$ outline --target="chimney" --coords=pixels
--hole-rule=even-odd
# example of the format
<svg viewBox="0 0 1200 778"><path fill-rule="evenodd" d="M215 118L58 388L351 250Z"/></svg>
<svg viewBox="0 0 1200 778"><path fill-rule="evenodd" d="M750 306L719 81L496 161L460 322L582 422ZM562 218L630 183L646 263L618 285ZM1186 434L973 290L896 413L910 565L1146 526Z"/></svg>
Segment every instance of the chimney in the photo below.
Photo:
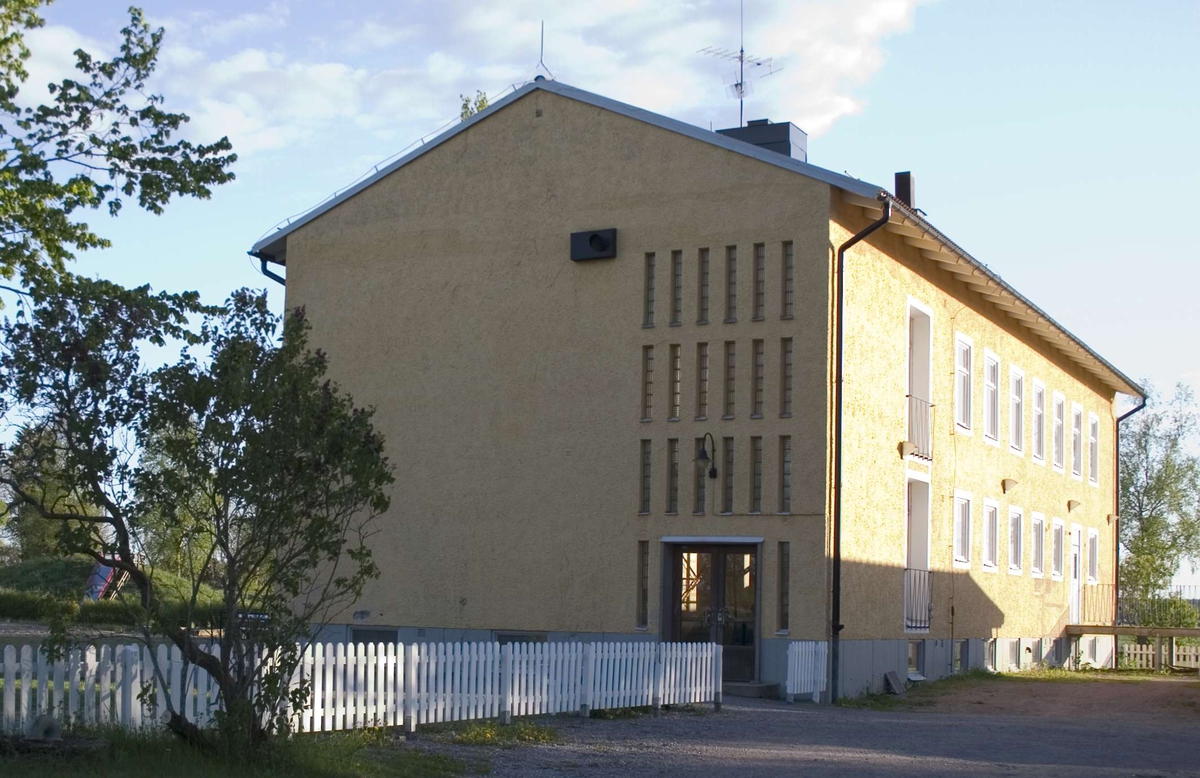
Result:
<svg viewBox="0 0 1200 778"><path fill-rule="evenodd" d="M915 181L911 172L906 171L895 173L895 187L894 191L896 198L909 207L915 209Z"/></svg>
<svg viewBox="0 0 1200 778"><path fill-rule="evenodd" d="M807 134L798 127L789 122L774 124L768 119L750 120L745 127L717 130L719 134L749 143L803 162L807 162Z"/></svg>

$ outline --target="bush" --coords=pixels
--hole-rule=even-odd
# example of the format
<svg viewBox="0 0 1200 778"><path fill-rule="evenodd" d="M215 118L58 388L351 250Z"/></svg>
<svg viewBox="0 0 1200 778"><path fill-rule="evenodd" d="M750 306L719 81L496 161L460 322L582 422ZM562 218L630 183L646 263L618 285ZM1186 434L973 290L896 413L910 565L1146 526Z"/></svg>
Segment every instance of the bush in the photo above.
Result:
<svg viewBox="0 0 1200 778"><path fill-rule="evenodd" d="M37 621L47 621L53 618L68 616L76 612L78 607L73 601L57 599L38 592L24 591L0 587L0 618L12 620Z"/></svg>
<svg viewBox="0 0 1200 778"><path fill-rule="evenodd" d="M0 588L45 594L55 598L77 601L82 598L87 578L93 567L93 562L84 556L38 558L0 567Z"/></svg>

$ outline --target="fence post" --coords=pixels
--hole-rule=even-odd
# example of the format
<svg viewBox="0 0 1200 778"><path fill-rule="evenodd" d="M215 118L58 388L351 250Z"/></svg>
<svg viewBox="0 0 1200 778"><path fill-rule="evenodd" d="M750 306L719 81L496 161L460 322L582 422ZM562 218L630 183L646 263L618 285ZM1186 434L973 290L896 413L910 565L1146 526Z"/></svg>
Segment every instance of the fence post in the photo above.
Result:
<svg viewBox="0 0 1200 778"><path fill-rule="evenodd" d="M715 644L715 656L713 676L714 688L714 712L720 712L722 703L723 663L723 645Z"/></svg>
<svg viewBox="0 0 1200 778"><path fill-rule="evenodd" d="M1161 635L1155 635L1154 652L1152 663L1152 669L1157 671L1162 669L1162 642Z"/></svg>
<svg viewBox="0 0 1200 778"><path fill-rule="evenodd" d="M416 726L415 708L417 697L417 663L419 655L418 645L414 642L402 653L403 663L403 686L404 690L403 701L404 731L410 734L415 732Z"/></svg>
<svg viewBox="0 0 1200 778"><path fill-rule="evenodd" d="M510 724L512 719L512 689L513 643L506 643L502 648L501 674L500 683L500 714L499 719L501 724Z"/></svg>
<svg viewBox="0 0 1200 778"><path fill-rule="evenodd" d="M583 675L579 713L580 717L585 720L589 718L592 704L592 692L594 673L594 663L595 643L588 643L584 645L583 660Z"/></svg>
<svg viewBox="0 0 1200 778"><path fill-rule="evenodd" d="M661 712L663 693L664 669L664 661L662 647L662 643L653 643L654 651L652 705L654 716L659 716Z"/></svg>

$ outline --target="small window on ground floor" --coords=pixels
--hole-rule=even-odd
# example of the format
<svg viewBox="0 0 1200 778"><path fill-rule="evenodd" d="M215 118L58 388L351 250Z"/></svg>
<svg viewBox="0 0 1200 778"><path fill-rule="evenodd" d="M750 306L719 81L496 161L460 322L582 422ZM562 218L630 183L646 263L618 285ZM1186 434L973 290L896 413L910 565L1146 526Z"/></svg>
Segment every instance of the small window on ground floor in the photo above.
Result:
<svg viewBox="0 0 1200 778"><path fill-rule="evenodd" d="M954 640L953 651L953 671L956 673L964 671L969 668L968 653L968 641L964 639Z"/></svg>
<svg viewBox="0 0 1200 778"><path fill-rule="evenodd" d="M924 675L924 640L913 640L908 642L908 674L915 674Z"/></svg>
<svg viewBox="0 0 1200 778"><path fill-rule="evenodd" d="M997 668L997 640L993 638L985 642L985 667L989 670L994 672Z"/></svg>
<svg viewBox="0 0 1200 778"><path fill-rule="evenodd" d="M1018 639L1011 639L1009 642L1008 661L1009 669L1020 669L1021 663L1021 641Z"/></svg>

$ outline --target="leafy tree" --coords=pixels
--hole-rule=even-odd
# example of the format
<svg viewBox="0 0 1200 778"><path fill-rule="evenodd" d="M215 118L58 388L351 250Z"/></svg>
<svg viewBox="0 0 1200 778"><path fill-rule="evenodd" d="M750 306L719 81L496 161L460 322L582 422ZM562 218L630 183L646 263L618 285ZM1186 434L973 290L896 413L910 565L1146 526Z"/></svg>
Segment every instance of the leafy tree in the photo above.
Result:
<svg viewBox="0 0 1200 778"><path fill-rule="evenodd" d="M465 121L475 114L487 108L489 104L487 96L483 91L477 91L476 95L473 100L465 95L460 95L462 102L460 115L462 121Z"/></svg>
<svg viewBox="0 0 1200 778"><path fill-rule="evenodd" d="M307 349L307 324L301 310L282 322L267 309L265 296L241 290L221 309L202 309L194 294L169 295L67 276L44 289L39 283L0 328L0 410L17 432L40 445L0 449L0 483L46 520L59 524L59 545L127 572L139 596L136 606L144 642L166 638L217 682L223 708L216 735L232 745L260 743L286 727L285 706L302 702L308 689L288 689L311 630L350 605L378 572L367 545L373 519L387 508L386 488L392 479L381 436L371 426L371 411L359 408L326 377L326 357ZM206 551L189 557L190 606L181 620L165 609L156 584L148 534L165 528ZM221 655L207 654L190 626L201 582L216 577L222 595ZM47 456L61 463L61 483L97 511L88 515L43 501L37 483ZM151 370L142 363L141 347L179 339L186 345L175 363ZM179 700L168 700L169 728L195 743L212 747L214 735L196 728L179 713ZM189 315L206 316L199 331L187 327Z"/></svg>
<svg viewBox="0 0 1200 778"><path fill-rule="evenodd" d="M1144 600L1162 592L1183 563L1200 559L1200 458L1189 450L1197 430L1197 419L1192 391L1185 384L1176 387L1172 397L1164 398L1150 390L1146 409L1123 423L1121 429L1119 504L1121 548L1120 578L1123 598Z"/></svg>
<svg viewBox="0 0 1200 778"><path fill-rule="evenodd" d="M110 245L79 218L79 213L102 208L115 216L129 197L148 212L160 213L173 195L209 198L212 186L234 179L229 167L236 159L227 138L199 145L172 137L189 118L184 114L164 111L162 97L148 92L145 84L155 68L164 30L149 28L140 9L130 8L130 23L124 29L118 55L102 60L82 50L75 51L77 76L49 86L51 102L35 106L22 105L19 94L28 77L26 65L30 55L23 33L45 23L38 13L43 0L6 0L0 6L0 277L9 278L61 273L75 252Z"/></svg>

